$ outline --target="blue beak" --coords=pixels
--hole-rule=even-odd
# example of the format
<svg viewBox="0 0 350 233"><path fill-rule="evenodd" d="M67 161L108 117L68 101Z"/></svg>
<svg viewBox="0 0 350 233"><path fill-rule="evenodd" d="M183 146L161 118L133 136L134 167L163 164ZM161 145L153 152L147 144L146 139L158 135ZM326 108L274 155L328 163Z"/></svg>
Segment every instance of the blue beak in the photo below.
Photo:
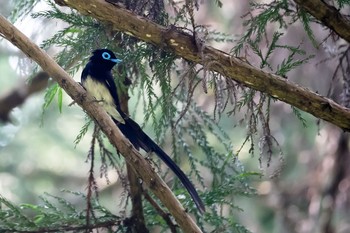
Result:
<svg viewBox="0 0 350 233"><path fill-rule="evenodd" d="M123 62L121 61L123 60L119 59L115 58L117 59L110 59L110 61L117 63Z"/></svg>

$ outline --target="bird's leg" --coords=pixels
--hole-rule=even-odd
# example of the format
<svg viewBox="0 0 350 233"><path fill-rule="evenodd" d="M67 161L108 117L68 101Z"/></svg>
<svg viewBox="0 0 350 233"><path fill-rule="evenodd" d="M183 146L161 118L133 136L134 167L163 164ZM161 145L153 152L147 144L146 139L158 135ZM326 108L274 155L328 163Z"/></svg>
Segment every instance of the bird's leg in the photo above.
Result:
<svg viewBox="0 0 350 233"><path fill-rule="evenodd" d="M95 99L94 101L93 99L93 102L102 103L106 102L104 100L104 99L99 100Z"/></svg>
<svg viewBox="0 0 350 233"><path fill-rule="evenodd" d="M97 100L95 99L91 102L98 102L96 103L104 102L104 100ZM75 104L76 102L74 99L68 106L70 107L71 106Z"/></svg>
<svg viewBox="0 0 350 233"><path fill-rule="evenodd" d="M103 107L105 103L106 105L106 102L103 98L101 99L96 99L92 100L92 102L96 102L97 103L101 106Z"/></svg>
<svg viewBox="0 0 350 233"><path fill-rule="evenodd" d="M68 106L70 107L76 103L76 101L74 99Z"/></svg>

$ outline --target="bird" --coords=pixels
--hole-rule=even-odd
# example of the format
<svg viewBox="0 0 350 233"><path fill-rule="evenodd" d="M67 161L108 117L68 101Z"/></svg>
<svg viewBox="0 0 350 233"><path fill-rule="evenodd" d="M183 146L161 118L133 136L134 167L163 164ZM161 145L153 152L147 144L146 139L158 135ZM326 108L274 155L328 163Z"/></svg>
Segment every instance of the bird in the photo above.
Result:
<svg viewBox="0 0 350 233"><path fill-rule="evenodd" d="M200 213L205 213L205 206L194 186L186 175L164 150L147 135L136 122L125 113L121 109L116 85L113 78L112 71L114 66L122 62L111 50L105 49L97 49L92 52L92 55L82 72L81 79L81 83L87 92L95 98L112 119L118 128L137 150L141 148L148 153L155 153L172 171L179 179L192 198Z"/></svg>

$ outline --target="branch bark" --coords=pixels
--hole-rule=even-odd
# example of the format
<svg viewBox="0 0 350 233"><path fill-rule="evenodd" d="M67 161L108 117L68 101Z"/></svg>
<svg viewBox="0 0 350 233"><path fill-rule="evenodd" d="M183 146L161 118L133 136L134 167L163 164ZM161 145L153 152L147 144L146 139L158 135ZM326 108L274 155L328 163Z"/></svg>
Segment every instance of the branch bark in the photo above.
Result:
<svg viewBox="0 0 350 233"><path fill-rule="evenodd" d="M0 14L0 35L11 42L16 46L30 58L36 62L46 72L71 96L73 100L83 108L90 116L94 118L110 141L121 153L127 162L144 182L168 209L184 232L202 232L199 228L186 212L174 195L161 178L157 174L152 167L121 133L112 120L97 102L91 96L87 94L83 87L73 80L55 61L21 32L10 23Z"/></svg>
<svg viewBox="0 0 350 233"><path fill-rule="evenodd" d="M329 99L296 84L290 82L282 77L265 72L250 65L243 61L215 48L203 45L201 51L199 51L193 36L183 32L174 27L166 28L140 16L136 15L117 4L110 4L103 0L79 0L71 1L55 0L57 4L74 8L82 14L90 16L112 25L114 29L120 31L144 41L172 51L183 58L203 65L209 70L215 71L248 87L268 94L277 99L294 106L319 118L329 122L347 131L350 131L350 109L344 107Z"/></svg>
<svg viewBox="0 0 350 233"><path fill-rule="evenodd" d="M350 21L339 12L339 10L332 6L324 2L326 1L316 0L294 0L298 5L304 9L323 24L338 34L343 39L350 43Z"/></svg>

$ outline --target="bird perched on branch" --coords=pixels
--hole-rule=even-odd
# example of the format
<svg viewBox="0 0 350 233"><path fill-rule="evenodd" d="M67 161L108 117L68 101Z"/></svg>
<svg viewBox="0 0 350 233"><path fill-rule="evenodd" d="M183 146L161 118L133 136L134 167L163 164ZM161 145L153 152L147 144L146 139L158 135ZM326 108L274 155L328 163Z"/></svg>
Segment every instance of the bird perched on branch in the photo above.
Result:
<svg viewBox="0 0 350 233"><path fill-rule="evenodd" d="M122 133L127 137L136 149L142 148L144 150L148 153L155 152L159 157L175 174L180 180L191 196L200 212L204 212L205 208L204 205L192 183L184 173L168 155L141 129L139 125L121 110L116 86L111 71L114 66L123 60L118 59L112 51L105 49L99 49L94 51L82 73L81 80L83 86L87 91L89 93L96 98L113 120Z"/></svg>

